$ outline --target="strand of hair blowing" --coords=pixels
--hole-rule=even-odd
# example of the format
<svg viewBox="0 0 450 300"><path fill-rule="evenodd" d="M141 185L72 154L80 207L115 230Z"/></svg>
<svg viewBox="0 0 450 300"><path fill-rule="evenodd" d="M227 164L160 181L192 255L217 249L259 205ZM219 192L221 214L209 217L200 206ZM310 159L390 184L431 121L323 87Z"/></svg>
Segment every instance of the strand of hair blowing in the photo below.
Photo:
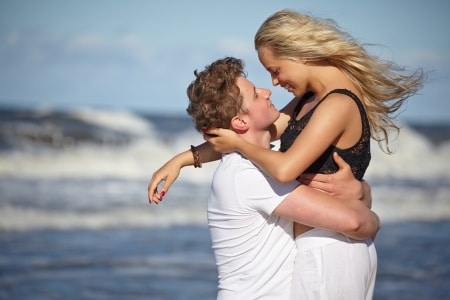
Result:
<svg viewBox="0 0 450 300"><path fill-rule="evenodd" d="M394 122L394 113L398 111L405 101L420 90L426 77L422 69L411 72L393 62L385 61L368 53L362 44L358 43L351 35L341 30L333 20L317 18L290 10L283 10L277 12L264 21L256 33L254 41L256 50L263 46L270 48L275 56L285 59L308 61L325 61L330 65L336 66L351 80L361 94L371 128L372 138L378 141L381 149L388 153L393 153L389 146L389 133L392 128L398 133L399 128Z"/></svg>

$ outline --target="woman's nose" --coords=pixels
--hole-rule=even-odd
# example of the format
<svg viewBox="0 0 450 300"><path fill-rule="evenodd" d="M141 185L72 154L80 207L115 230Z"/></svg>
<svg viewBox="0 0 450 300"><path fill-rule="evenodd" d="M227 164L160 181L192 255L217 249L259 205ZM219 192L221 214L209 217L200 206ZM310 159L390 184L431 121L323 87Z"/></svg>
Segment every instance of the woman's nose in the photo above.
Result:
<svg viewBox="0 0 450 300"><path fill-rule="evenodd" d="M276 77L272 77L272 82L273 86L277 86L279 83L278 79Z"/></svg>

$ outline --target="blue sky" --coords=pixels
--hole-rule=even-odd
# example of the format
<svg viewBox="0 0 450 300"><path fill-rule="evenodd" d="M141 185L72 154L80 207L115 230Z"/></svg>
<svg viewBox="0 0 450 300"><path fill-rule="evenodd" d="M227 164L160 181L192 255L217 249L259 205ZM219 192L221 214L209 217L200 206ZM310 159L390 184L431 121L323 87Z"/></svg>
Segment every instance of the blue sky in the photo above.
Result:
<svg viewBox="0 0 450 300"><path fill-rule="evenodd" d="M253 36L260 24L272 13L282 8L291 8L336 20L341 27L362 42L380 45L369 50L377 55L412 68L421 67L431 72L425 87L418 96L412 97L400 115L401 120L420 122L450 121L450 36L447 32L449 25L450 2L445 0L423 1L412 0L348 1L298 1L276 0L216 1L175 0L157 1L134 0L126 1L104 0L81 1L45 0L18 0L12 1L0 0L0 104L14 104L23 106L64 108L85 107L139 110L143 112L184 114L187 101L185 90L192 78L194 69L201 69L215 59L230 55L245 59L249 78L258 86L271 88L273 101L280 109L292 96L280 88L271 86L269 75L259 64L253 45Z"/></svg>

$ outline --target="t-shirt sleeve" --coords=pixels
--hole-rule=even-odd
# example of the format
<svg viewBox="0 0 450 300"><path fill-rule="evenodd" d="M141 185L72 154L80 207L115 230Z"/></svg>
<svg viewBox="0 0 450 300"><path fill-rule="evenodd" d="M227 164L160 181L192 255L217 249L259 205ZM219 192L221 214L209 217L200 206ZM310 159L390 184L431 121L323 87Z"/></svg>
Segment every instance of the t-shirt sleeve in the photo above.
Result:
<svg viewBox="0 0 450 300"><path fill-rule="evenodd" d="M281 184L253 166L250 166L240 171L235 179L237 197L239 198L242 204L250 209L261 211L267 214L271 214L274 210L299 183L295 181L289 183Z"/></svg>

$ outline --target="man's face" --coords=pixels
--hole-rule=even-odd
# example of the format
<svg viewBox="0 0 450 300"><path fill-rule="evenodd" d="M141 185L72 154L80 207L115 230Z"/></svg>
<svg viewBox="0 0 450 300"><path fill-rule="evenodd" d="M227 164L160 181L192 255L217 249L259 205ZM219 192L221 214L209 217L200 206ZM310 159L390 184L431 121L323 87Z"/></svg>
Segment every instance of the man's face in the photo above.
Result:
<svg viewBox="0 0 450 300"><path fill-rule="evenodd" d="M240 77L235 81L240 90L240 92L243 97L243 101L242 108L247 117L247 121L250 122L249 126L254 130L267 130L269 126L273 124L279 117L280 113L272 103L270 98L271 92L269 89L257 88L249 80L244 77Z"/></svg>

